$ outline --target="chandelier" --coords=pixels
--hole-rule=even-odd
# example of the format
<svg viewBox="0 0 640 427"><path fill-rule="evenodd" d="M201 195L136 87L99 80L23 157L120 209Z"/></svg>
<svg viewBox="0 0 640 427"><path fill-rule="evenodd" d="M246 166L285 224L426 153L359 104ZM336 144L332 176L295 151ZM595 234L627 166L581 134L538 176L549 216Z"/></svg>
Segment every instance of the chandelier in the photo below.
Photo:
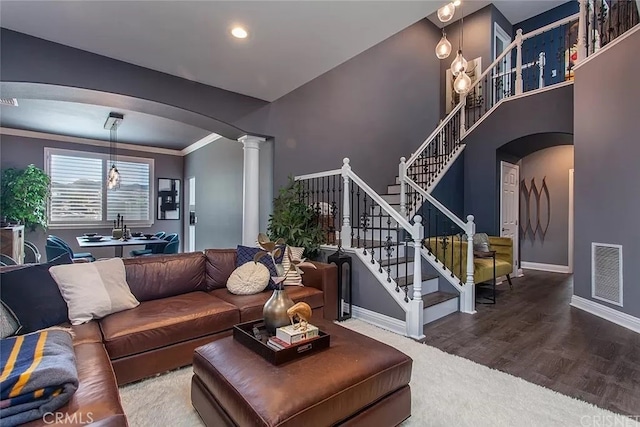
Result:
<svg viewBox="0 0 640 427"><path fill-rule="evenodd" d="M117 130L124 117L123 114L111 112L108 117L104 125L104 128L110 131L109 161L111 165L107 175L107 188L110 190L119 188L120 174L116 166L117 160Z"/></svg>

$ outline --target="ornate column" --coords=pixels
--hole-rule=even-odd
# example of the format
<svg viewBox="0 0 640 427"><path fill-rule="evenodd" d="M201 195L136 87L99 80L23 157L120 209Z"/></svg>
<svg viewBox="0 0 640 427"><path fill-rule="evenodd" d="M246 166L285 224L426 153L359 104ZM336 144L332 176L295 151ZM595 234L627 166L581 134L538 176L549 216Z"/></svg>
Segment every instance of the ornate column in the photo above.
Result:
<svg viewBox="0 0 640 427"><path fill-rule="evenodd" d="M243 212L242 235L242 243L246 246L256 246L256 241L259 231L259 216L260 212L259 205L259 155L260 143L266 140L263 138L251 135L247 135L237 139L244 145L243 182Z"/></svg>

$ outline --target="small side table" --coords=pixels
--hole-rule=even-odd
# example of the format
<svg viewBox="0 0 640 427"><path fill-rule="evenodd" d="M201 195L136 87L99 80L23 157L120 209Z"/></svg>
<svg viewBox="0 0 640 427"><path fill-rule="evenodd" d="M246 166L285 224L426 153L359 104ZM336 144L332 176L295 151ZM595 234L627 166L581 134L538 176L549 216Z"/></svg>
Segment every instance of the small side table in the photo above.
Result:
<svg viewBox="0 0 640 427"><path fill-rule="evenodd" d="M487 298L490 304L496 304L496 260L495 256L497 251L474 251L474 258L491 258L493 261L493 275L492 288L493 298ZM480 284L476 284L477 287Z"/></svg>

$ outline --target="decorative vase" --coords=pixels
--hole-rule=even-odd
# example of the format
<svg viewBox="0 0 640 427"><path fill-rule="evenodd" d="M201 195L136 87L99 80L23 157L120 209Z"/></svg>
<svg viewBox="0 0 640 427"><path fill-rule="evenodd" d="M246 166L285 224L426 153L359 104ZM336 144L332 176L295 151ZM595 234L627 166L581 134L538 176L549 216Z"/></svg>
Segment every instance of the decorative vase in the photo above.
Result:
<svg viewBox="0 0 640 427"><path fill-rule="evenodd" d="M274 335L276 328L290 324L290 320L287 314L287 310L293 306L294 302L290 299L285 290L276 289L264 306L263 311L263 316L266 329L269 334Z"/></svg>

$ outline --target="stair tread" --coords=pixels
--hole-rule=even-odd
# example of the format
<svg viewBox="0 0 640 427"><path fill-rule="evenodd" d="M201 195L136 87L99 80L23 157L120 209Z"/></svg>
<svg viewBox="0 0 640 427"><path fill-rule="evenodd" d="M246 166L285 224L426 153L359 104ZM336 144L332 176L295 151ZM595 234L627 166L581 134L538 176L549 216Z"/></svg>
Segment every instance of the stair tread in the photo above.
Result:
<svg viewBox="0 0 640 427"><path fill-rule="evenodd" d="M414 261L413 260L406 257L402 257L398 258L391 257L390 259L386 259L381 262L380 265L384 267L391 265L401 264Z"/></svg>
<svg viewBox="0 0 640 427"><path fill-rule="evenodd" d="M409 275L409 276L400 277L396 279L395 279L397 284L402 287L407 286L413 284L413 275ZM427 280L435 279L439 277L438 275L430 275L426 274L422 276L422 278L423 282Z"/></svg>
<svg viewBox="0 0 640 427"><path fill-rule="evenodd" d="M440 291L430 293L422 296L423 304L424 308L430 307L457 297L458 297L458 294Z"/></svg>

